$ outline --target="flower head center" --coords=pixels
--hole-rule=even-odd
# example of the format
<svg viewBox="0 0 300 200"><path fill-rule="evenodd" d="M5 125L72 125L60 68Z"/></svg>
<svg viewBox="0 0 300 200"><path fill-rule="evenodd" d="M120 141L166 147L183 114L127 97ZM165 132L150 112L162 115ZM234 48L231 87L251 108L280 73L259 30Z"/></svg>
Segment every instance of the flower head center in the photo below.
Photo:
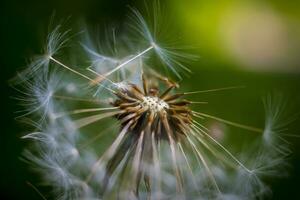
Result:
<svg viewBox="0 0 300 200"><path fill-rule="evenodd" d="M142 98L144 99L143 100L141 104L144 107L148 107L150 111L155 112L159 112L165 109L169 109L169 105L163 100L157 97L153 96L146 96Z"/></svg>

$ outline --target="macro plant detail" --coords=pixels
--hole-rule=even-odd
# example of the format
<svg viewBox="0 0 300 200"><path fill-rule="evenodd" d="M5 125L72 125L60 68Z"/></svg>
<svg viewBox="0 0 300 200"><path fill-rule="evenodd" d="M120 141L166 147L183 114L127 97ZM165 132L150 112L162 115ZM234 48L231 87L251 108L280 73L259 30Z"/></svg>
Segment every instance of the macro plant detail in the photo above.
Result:
<svg viewBox="0 0 300 200"><path fill-rule="evenodd" d="M206 102L188 100L189 95L237 89L241 86L224 87L199 91L181 91L177 82L172 80L172 75L183 80L180 72L191 72L182 62L196 57L160 45L156 36L157 27L152 30L137 9L132 9L130 30L136 33L134 40L118 38L116 32L112 31L112 38L107 41L112 46L97 49L91 38L86 34L80 45L85 52L85 57L88 61L88 66L83 68L65 62L66 54L60 55L67 44L72 42L69 31L63 31L62 25L58 25L49 33L44 54L33 59L28 68L19 74L16 85L21 95L19 99L26 111L18 118L31 125L34 130L22 138L32 140L32 144L24 153L24 160L33 165L34 169L40 173L44 184L50 186L53 191L49 198L62 199L253 199L262 198L271 192L263 178L282 176L286 166L286 159L290 152L287 141L284 139L286 126L292 121L294 117L287 117L285 105L278 97L270 96L265 99L266 121L264 129L249 126L227 120L196 110L193 106L207 106ZM248 151L233 153L220 141L212 136L211 130L203 123L206 118L231 126L255 133L255 138L249 144ZM150 58L154 54L160 62L161 69ZM48 194L40 194L44 198L48 200ZM122 55L128 51L131 55Z"/></svg>

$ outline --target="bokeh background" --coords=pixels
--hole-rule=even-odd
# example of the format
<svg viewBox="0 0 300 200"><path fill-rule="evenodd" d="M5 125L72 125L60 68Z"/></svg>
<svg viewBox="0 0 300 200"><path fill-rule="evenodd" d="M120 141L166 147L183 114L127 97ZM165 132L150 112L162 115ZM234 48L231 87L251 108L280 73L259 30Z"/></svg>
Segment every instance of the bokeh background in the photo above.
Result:
<svg viewBox="0 0 300 200"><path fill-rule="evenodd" d="M269 92L273 91L282 93L290 102L291 115L300 112L300 2L275 0L269 1L251 0L247 1L231 0L164 0L163 14L169 17L163 22L172 24L167 31L170 37L192 47L190 51L200 56L198 60L188 65L194 72L180 83L185 87L193 90L238 85L246 86L246 89L197 96L197 100L208 101L210 105L197 108L224 118L259 127L263 126L263 108L261 98ZM16 101L11 98L17 94L9 85L9 80L28 63L30 57L41 51L51 15L55 12L57 21L70 17L71 25L76 22L83 21L92 26L104 27L108 24L118 25L122 23L128 14L128 5L143 10L144 1L118 0L79 0L75 1L67 0L2 0L0 5L1 37L0 47L1 79L1 120L0 199L42 199L26 182L36 183L37 178L20 159L22 150L26 144L19 138L26 130L23 125L15 121L16 113L19 108ZM293 152L290 158L291 167L289 178L268 180L273 190L272 199L299 199L300 171L300 138L289 138ZM233 145L240 143L238 138L251 133L227 127L233 135L239 135L232 140ZM296 121L289 127L290 133L300 135L300 120ZM213 128L221 125L212 124Z"/></svg>

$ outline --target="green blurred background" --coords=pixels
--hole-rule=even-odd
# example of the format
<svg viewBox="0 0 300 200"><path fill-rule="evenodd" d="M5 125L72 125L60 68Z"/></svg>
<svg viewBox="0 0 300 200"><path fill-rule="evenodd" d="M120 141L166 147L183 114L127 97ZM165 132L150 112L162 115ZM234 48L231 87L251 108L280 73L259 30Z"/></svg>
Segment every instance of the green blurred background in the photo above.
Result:
<svg viewBox="0 0 300 200"><path fill-rule="evenodd" d="M209 106L203 106L196 108L224 118L255 126L263 126L263 107L261 101L261 97L271 91L281 91L291 102L291 114L299 112L300 102L300 2L275 0L271 1L205 0L165 0L163 12L169 19L173 26L167 33L175 39L179 38L185 44L193 46L192 52L200 56L198 62L191 62L189 66L194 72L185 80L181 82L182 87L190 90L205 89L235 85L245 85L246 89L198 96L196 100L209 102ZM70 16L72 23L81 20L85 20L88 24L103 27L108 24L118 24L124 21L128 13L128 5L143 9L143 1L118 0L54 0L50 1L32 0L1 0L1 11L1 74L2 109L1 124L1 172L0 199L41 199L33 189L25 183L29 181L35 183L37 177L27 169L26 165L19 159L25 144L19 137L27 130L14 120L15 112L19 108L11 97L16 96L16 92L8 86L8 80L14 76L17 70L21 70L27 63L29 58L41 50L51 15L55 10L57 22ZM272 199L299 199L300 171L300 138L290 138L294 152L290 159L292 165L289 178L269 181L273 191ZM299 119L289 127L291 133L296 134L300 132ZM237 138L250 133L233 129L231 134L240 134ZM232 143L238 143L239 139L235 139Z"/></svg>

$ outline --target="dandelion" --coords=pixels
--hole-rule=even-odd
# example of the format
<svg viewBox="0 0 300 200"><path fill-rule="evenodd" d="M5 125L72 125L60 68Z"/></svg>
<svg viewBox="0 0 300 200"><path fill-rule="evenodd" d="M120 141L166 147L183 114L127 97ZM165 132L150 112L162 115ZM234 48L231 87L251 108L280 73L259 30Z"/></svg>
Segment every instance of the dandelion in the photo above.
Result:
<svg viewBox="0 0 300 200"><path fill-rule="evenodd" d="M104 55L103 52L97 52L91 44L80 43L90 59L90 65L84 69L68 65L59 58L59 50L65 45L67 32L60 32L60 25L48 37L46 54L29 66L28 70L20 75L22 85L20 101L25 104L25 114L20 115L33 125L34 131L21 138L33 140L33 146L25 150L24 159L33 165L33 168L41 174L43 182L53 188L52 196L56 199L235 199L254 199L262 197L270 191L263 181L264 177L278 176L278 170L285 166L285 159L289 153L287 145L279 146L285 135L283 128L287 126L290 120L281 124L280 118L282 107L275 109L271 97L265 101L266 109L266 125L265 130L223 119L200 111L193 110L191 105L197 104L205 106L207 102L196 102L188 99L190 95L235 89L241 87L226 87L197 91L179 91L179 85L149 65L147 53L154 51L165 66L179 78L181 78L176 69L188 69L180 62L183 55L161 47L158 43L141 14L137 10L132 10L135 23L132 29L143 35L150 46L131 55L123 56ZM253 142L253 152L243 151L239 153L233 153L223 144L212 136L211 132L202 121L208 118L227 125L257 133L257 140ZM252 159L249 155L255 155Z"/></svg>

